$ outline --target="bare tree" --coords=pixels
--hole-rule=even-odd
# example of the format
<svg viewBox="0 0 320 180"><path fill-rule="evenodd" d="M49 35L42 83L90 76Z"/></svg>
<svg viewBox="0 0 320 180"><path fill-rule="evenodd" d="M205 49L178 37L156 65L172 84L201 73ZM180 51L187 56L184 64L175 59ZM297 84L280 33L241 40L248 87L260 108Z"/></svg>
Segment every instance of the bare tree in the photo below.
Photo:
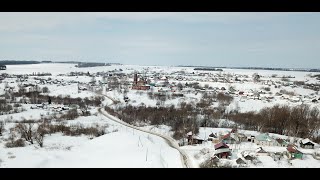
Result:
<svg viewBox="0 0 320 180"><path fill-rule="evenodd" d="M5 128L4 127L5 125L3 121L0 121L0 136L2 136L3 131L4 133Z"/></svg>
<svg viewBox="0 0 320 180"><path fill-rule="evenodd" d="M49 88L47 87L43 87L42 90L43 93L49 93Z"/></svg>
<svg viewBox="0 0 320 180"><path fill-rule="evenodd" d="M17 127L15 127L21 136L21 138L25 138L24 139L32 144L33 144L33 139L34 123L30 121L26 123L20 123L15 126Z"/></svg>
<svg viewBox="0 0 320 180"><path fill-rule="evenodd" d="M36 141L39 145L41 147L43 147L43 143L45 134L47 134L47 129L46 131L45 125L43 122L42 124L38 124L38 128L37 129L34 133L34 135L33 135Z"/></svg>

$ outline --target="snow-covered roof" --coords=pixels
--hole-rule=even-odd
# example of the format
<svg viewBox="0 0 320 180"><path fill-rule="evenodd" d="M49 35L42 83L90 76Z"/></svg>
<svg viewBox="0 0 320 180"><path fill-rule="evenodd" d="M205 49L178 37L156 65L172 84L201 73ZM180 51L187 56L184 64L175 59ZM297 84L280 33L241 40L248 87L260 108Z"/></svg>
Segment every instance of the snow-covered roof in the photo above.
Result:
<svg viewBox="0 0 320 180"><path fill-rule="evenodd" d="M229 146L222 142L219 143L214 145L214 148L217 149L221 147L225 148L229 148Z"/></svg>
<svg viewBox="0 0 320 180"><path fill-rule="evenodd" d="M301 139L302 144L305 144L309 142L313 144L315 144L307 138L302 140Z"/></svg>
<svg viewBox="0 0 320 180"><path fill-rule="evenodd" d="M255 137L257 138L254 139L257 139L259 141L269 141L269 142L273 140L267 133L262 133L264 134L261 134Z"/></svg>
<svg viewBox="0 0 320 180"><path fill-rule="evenodd" d="M288 151L292 153L303 153L297 149L298 148L292 145L289 145L287 148Z"/></svg>
<svg viewBox="0 0 320 180"><path fill-rule="evenodd" d="M230 152L230 149L228 148L221 148L223 149L219 149L215 150L214 154L218 154L226 152Z"/></svg>

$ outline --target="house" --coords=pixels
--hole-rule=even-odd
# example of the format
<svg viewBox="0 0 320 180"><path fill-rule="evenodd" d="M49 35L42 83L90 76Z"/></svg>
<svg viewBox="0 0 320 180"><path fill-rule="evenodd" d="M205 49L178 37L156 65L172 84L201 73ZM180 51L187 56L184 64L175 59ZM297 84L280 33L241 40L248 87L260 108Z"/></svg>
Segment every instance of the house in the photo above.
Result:
<svg viewBox="0 0 320 180"><path fill-rule="evenodd" d="M208 141L212 141L212 140L217 138L217 136L213 133L211 133L208 138Z"/></svg>
<svg viewBox="0 0 320 180"><path fill-rule="evenodd" d="M300 141L300 147L307 149L314 149L314 143L313 143L307 138Z"/></svg>
<svg viewBox="0 0 320 180"><path fill-rule="evenodd" d="M204 139L196 135L195 135L190 131L191 132L187 133L188 144L190 145L195 144L202 144L204 140Z"/></svg>
<svg viewBox="0 0 320 180"><path fill-rule="evenodd" d="M255 136L251 135L250 135L248 136L247 137L247 141L250 142L254 142Z"/></svg>
<svg viewBox="0 0 320 180"><path fill-rule="evenodd" d="M290 144L289 146L288 144L287 151L288 151L287 154L290 159L296 159L294 158L302 159L303 155L303 153L299 151L295 145Z"/></svg>
<svg viewBox="0 0 320 180"><path fill-rule="evenodd" d="M277 138L275 142L275 145L278 146L283 147L287 147L288 143L289 142L287 142L283 139Z"/></svg>
<svg viewBox="0 0 320 180"><path fill-rule="evenodd" d="M0 65L0 70L6 70L8 68L4 65Z"/></svg>
<svg viewBox="0 0 320 180"><path fill-rule="evenodd" d="M256 154L259 156L267 156L268 154L267 150L266 152L262 147L260 147L256 150Z"/></svg>
<svg viewBox="0 0 320 180"><path fill-rule="evenodd" d="M226 158L231 155L231 150L230 152L229 146L222 142L219 143L215 145L214 144L215 151L214 155L215 155L219 158Z"/></svg>
<svg viewBox="0 0 320 180"><path fill-rule="evenodd" d="M215 132L215 134L211 133L208 138L208 141L212 141L213 144L216 144L220 142L220 140L217 135Z"/></svg>
<svg viewBox="0 0 320 180"><path fill-rule="evenodd" d="M233 144L241 142L239 140L239 138L234 134L236 133L229 133L227 134L222 137L221 136L221 141L227 144Z"/></svg>
<svg viewBox="0 0 320 180"><path fill-rule="evenodd" d="M262 133L264 134L259 134L259 135L255 137L254 142L258 145L270 146L274 146L275 144L275 140L268 135L267 133Z"/></svg>
<svg viewBox="0 0 320 180"><path fill-rule="evenodd" d="M256 154L254 151L246 150L241 152L242 157L246 160L250 160L251 161L255 159L257 158L255 158Z"/></svg>
<svg viewBox="0 0 320 180"><path fill-rule="evenodd" d="M247 140L247 136L245 134L239 133L234 134L237 136L240 142L246 142Z"/></svg>
<svg viewBox="0 0 320 180"><path fill-rule="evenodd" d="M243 157L247 160L250 160L251 161L255 159L255 157L249 154L248 154Z"/></svg>

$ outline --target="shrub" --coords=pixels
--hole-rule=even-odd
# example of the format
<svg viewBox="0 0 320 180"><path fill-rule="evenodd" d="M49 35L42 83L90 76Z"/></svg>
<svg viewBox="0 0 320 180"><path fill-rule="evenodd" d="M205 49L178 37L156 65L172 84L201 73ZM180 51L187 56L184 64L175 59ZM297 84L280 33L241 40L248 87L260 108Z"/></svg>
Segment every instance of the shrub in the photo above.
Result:
<svg viewBox="0 0 320 180"><path fill-rule="evenodd" d="M292 91L288 91L283 89L279 91L281 92L279 93L293 96L296 94Z"/></svg>
<svg viewBox="0 0 320 180"><path fill-rule="evenodd" d="M294 84L298 86L302 86L305 85L305 82L303 81L294 81Z"/></svg>
<svg viewBox="0 0 320 180"><path fill-rule="evenodd" d="M59 118L69 120L73 120L79 117L79 115L77 109L70 109L72 110L68 110L66 114L64 114Z"/></svg>
<svg viewBox="0 0 320 180"><path fill-rule="evenodd" d="M199 167L202 168L213 168L218 166L216 161L215 163L213 160L209 159L205 160L204 162L200 163Z"/></svg>
<svg viewBox="0 0 320 180"><path fill-rule="evenodd" d="M33 140L34 128L34 122L31 121L26 123L21 123L17 124L15 128L21 136L21 138L25 138L24 139L32 144L33 144Z"/></svg>
<svg viewBox="0 0 320 180"><path fill-rule="evenodd" d="M15 103L13 107L18 108L16 107L21 107L21 104L17 103Z"/></svg>
<svg viewBox="0 0 320 180"><path fill-rule="evenodd" d="M270 91L271 90L270 87L264 87L263 89L266 91Z"/></svg>
<svg viewBox="0 0 320 180"><path fill-rule="evenodd" d="M230 162L226 162L218 166L218 168L233 168L232 163Z"/></svg>
<svg viewBox="0 0 320 180"><path fill-rule="evenodd" d="M218 93L217 98L217 99L220 103L224 105L228 105L233 101L233 97L229 95L227 95L223 93Z"/></svg>
<svg viewBox="0 0 320 180"><path fill-rule="evenodd" d="M21 147L23 147L25 146L25 141L24 140L20 138L21 139L16 140L12 142L8 142L4 145L8 148Z"/></svg>

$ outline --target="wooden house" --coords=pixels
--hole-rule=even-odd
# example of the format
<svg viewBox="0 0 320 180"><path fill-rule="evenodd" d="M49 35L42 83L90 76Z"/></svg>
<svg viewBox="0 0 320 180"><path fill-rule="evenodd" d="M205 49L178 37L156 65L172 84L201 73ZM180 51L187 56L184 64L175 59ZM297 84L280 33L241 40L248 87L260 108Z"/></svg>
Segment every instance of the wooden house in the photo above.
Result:
<svg viewBox="0 0 320 180"><path fill-rule="evenodd" d="M188 143L189 145L198 144L202 144L204 140L204 139L196 135L195 136L192 132L188 132L190 133L187 133L187 137Z"/></svg>
<svg viewBox="0 0 320 180"><path fill-rule="evenodd" d="M219 143L215 145L214 144L215 151L214 155L218 157L219 158L229 158L227 157L231 156L231 152L229 148L229 146L222 142Z"/></svg>
<svg viewBox="0 0 320 180"><path fill-rule="evenodd" d="M307 149L314 149L314 145L316 145L312 142L307 138L300 141L300 147Z"/></svg>

